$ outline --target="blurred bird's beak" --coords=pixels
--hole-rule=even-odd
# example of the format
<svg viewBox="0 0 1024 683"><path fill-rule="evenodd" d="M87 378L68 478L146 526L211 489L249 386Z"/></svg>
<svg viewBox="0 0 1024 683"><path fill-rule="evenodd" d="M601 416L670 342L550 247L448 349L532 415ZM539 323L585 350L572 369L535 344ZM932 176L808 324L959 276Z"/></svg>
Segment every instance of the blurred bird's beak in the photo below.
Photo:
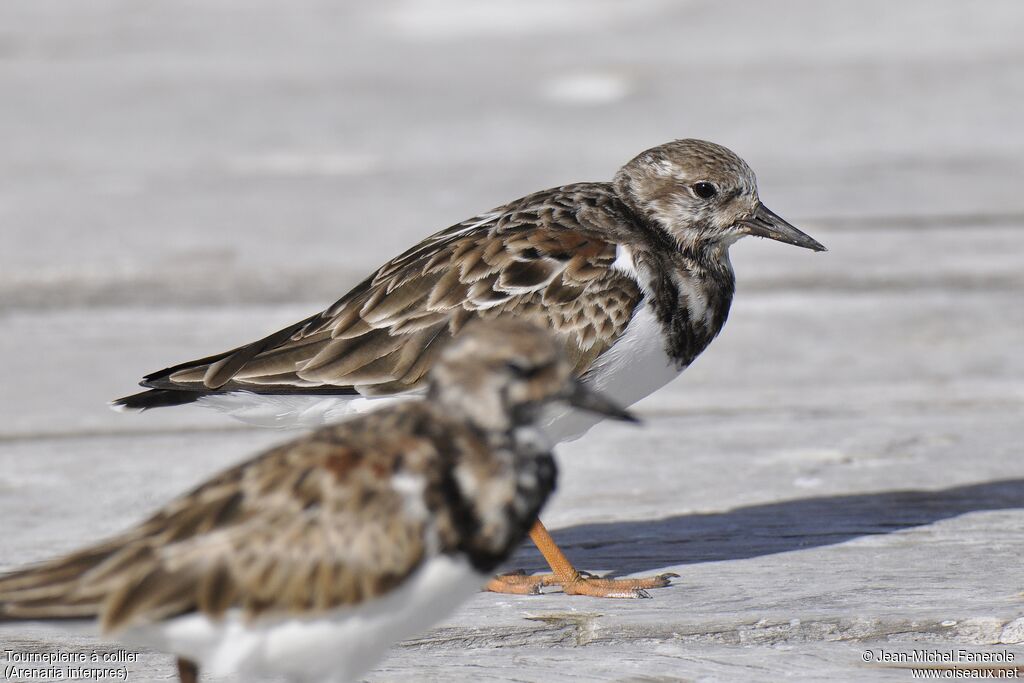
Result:
<svg viewBox="0 0 1024 683"><path fill-rule="evenodd" d="M600 414L614 419L636 423L641 421L623 408L614 403L578 380L574 380L572 389L566 400L571 406L587 411Z"/></svg>
<svg viewBox="0 0 1024 683"><path fill-rule="evenodd" d="M816 251L827 251L824 246L777 215L759 202L754 215L739 222L750 235L767 238Z"/></svg>

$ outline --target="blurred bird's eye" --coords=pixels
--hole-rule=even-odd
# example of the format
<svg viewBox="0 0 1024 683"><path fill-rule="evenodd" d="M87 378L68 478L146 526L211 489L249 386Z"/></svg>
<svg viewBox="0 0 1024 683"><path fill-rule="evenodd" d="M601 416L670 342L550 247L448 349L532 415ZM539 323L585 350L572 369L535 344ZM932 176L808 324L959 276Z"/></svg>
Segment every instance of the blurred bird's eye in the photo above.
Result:
<svg viewBox="0 0 1024 683"><path fill-rule="evenodd" d="M509 362L505 365L511 372L515 376L520 378L529 379L539 375L545 368L542 366L527 366L514 362Z"/></svg>
<svg viewBox="0 0 1024 683"><path fill-rule="evenodd" d="M708 199L716 195L718 191L714 184L704 181L695 183L692 187L693 192L700 198L704 199Z"/></svg>
<svg viewBox="0 0 1024 683"><path fill-rule="evenodd" d="M512 361L508 361L510 362L506 362L506 368L514 375L519 376L523 376L529 372L527 368L519 363Z"/></svg>

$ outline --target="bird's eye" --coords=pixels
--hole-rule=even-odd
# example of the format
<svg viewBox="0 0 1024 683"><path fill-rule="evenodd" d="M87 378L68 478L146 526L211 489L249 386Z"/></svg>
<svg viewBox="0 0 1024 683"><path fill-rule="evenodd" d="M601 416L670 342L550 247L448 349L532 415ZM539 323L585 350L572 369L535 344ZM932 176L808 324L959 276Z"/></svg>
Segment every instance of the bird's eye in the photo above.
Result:
<svg viewBox="0 0 1024 683"><path fill-rule="evenodd" d="M705 199L709 199L717 194L718 191L715 185L709 182L696 182L692 187L694 194L700 198Z"/></svg>

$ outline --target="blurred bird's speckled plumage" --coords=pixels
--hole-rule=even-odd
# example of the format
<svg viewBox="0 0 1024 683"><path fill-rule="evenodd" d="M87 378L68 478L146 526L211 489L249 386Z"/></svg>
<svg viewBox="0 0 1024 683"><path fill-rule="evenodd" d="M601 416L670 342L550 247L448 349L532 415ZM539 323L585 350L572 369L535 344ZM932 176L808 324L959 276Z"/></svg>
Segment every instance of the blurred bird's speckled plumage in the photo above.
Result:
<svg viewBox="0 0 1024 683"><path fill-rule="evenodd" d="M98 619L103 629L132 642L165 649L220 671L242 670L258 661L246 653L247 642L287 643L293 654L263 667L286 676L295 666L305 674L328 661L357 676L395 639L426 627L475 590L524 538L555 484L553 457L531 431L543 407L559 400L627 419L628 415L590 392L572 376L572 366L550 334L528 323L506 319L472 325L443 351L432 372L427 399L399 403L287 443L228 470L172 502L137 527L78 553L0 577L0 619ZM301 653L323 630L333 623L327 649L303 664ZM282 635L273 629L282 623L293 629L314 628L313 635Z"/></svg>

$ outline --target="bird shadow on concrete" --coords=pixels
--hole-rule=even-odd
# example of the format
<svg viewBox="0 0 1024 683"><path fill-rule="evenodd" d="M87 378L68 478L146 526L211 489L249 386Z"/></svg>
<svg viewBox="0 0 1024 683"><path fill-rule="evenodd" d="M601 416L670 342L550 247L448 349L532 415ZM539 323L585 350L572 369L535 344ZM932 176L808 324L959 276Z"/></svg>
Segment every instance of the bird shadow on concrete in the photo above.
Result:
<svg viewBox="0 0 1024 683"><path fill-rule="evenodd" d="M882 534L928 524L976 511L1024 508L1024 479L1012 479L934 490L902 490L873 493L805 498L744 507L720 513L678 515L660 519L583 524L555 530L552 535L578 567L596 569L608 576L647 571L685 564L742 559L841 543L862 536ZM534 546L527 544L508 565L535 571L546 568Z"/></svg>

